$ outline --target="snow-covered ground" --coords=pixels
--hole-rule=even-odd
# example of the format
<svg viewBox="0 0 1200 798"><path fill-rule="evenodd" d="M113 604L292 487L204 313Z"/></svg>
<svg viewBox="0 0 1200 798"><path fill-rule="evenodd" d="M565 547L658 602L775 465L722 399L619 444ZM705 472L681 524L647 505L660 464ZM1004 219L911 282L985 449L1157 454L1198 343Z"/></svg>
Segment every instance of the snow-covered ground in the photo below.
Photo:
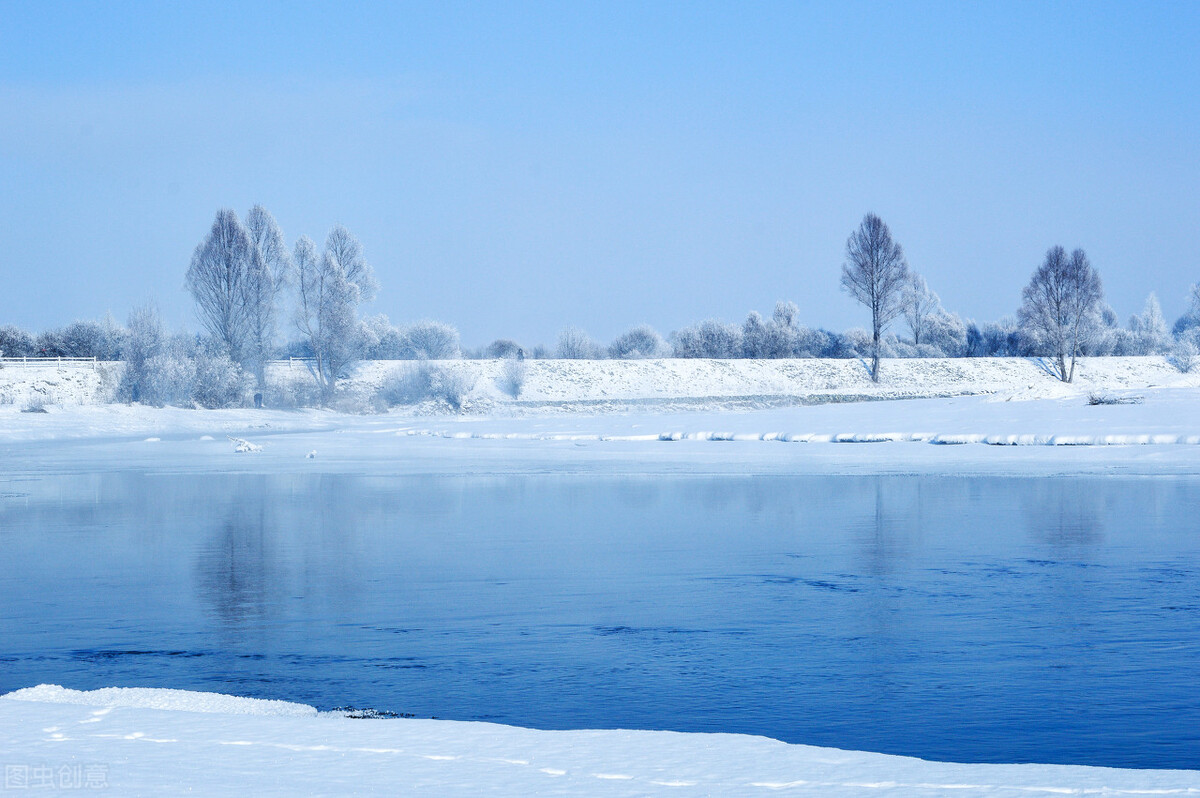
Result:
<svg viewBox="0 0 1200 798"><path fill-rule="evenodd" d="M1066 397L1100 391L1138 390L1160 387L1200 387L1200 373L1180 374L1164 357L1113 357L1081 359L1074 384L1066 385L1052 376L1040 360L1020 358L902 359L884 361L880 383L870 381L864 362L852 359L723 360L694 359L612 360L525 360L524 382L515 400L504 388L505 360L438 360L430 365L462 374L469 386L466 412L524 414L651 409L734 409L872 399L921 398L987 394L1025 399ZM10 366L0 369L0 406L42 403L69 406L108 402L123 364L101 363L94 366ZM420 367L415 361L368 361L357 364L341 385L347 396L365 401L392 376ZM278 361L269 366L268 381L276 385L311 384L312 379L302 361Z"/></svg>
<svg viewBox="0 0 1200 798"><path fill-rule="evenodd" d="M147 470L404 474L576 473L609 475L858 473L1029 474L1200 474L1200 378L1173 371L1160 357L1085 360L1076 384L1067 387L1027 360L889 361L881 385L870 384L857 361L531 361L521 401L506 400L494 384L501 364L485 361L456 361L451 368L476 369L472 412L435 414L427 407L364 416L314 410L198 410L95 404L100 377L39 376L76 392L41 413L22 412L21 400L0 404L0 458L5 476L131 468ZM1031 765L959 765L792 745L757 737L638 731L539 731L486 724L425 720L360 720L318 713L310 708L169 691L101 691L85 695L42 686L0 699L0 756L9 778L52 780L48 793L99 778L117 794L164 794L190 788L200 794L309 794L862 795L1200 794L1200 773ZM369 364L356 373L351 386L367 393L398 364ZM28 396L30 382L0 372L2 395ZM1102 392L1130 403L1090 405L1092 392ZM852 397L893 401L837 401Z"/></svg>
<svg viewBox="0 0 1200 798"><path fill-rule="evenodd" d="M113 467L280 472L303 470L407 474L602 473L606 474L841 473L1081 473L1200 474L1200 391L1194 388L1154 388L1120 393L1133 404L1091 405L1081 392L1053 399L1015 400L1009 394L777 407L737 411L641 409L629 412L508 414L504 413L429 416L400 412L364 416L313 410L190 410L119 405L49 407L45 413L24 413L13 407L0 407L0 453L10 471L81 471Z"/></svg>
<svg viewBox="0 0 1200 798"><path fill-rule="evenodd" d="M1056 398L1099 390L1123 390L1162 387L1200 387L1200 374L1181 374L1162 357L1115 357L1081 359L1073 385L1065 385L1051 375L1042 361L1020 358L899 359L884 361L879 384L871 381L864 363L854 359L720 360L698 359L610 360L525 360L525 381L516 401L503 388L504 361L440 361L433 365L465 374L469 385L468 410L485 411L498 407L510 412L583 411L645 407L691 408L746 407L804 403L809 404L864 399L928 398L976 394L1003 394L1020 398ZM390 376L417 367L412 361L374 361L359 364L345 383L348 393L370 394ZM276 364L271 377L282 380L304 374L302 365Z"/></svg>
<svg viewBox="0 0 1200 798"><path fill-rule="evenodd" d="M966 765L780 743L763 737L722 734L685 734L657 731L539 731L484 723L409 719L359 720L300 705L171 690L115 689L81 692L45 685L0 697L0 743L9 789L44 793L106 788L120 795L165 795L187 791L203 795L585 795L589 796L702 795L890 796L1183 795L1200 793L1200 772L1137 770L1038 765Z"/></svg>

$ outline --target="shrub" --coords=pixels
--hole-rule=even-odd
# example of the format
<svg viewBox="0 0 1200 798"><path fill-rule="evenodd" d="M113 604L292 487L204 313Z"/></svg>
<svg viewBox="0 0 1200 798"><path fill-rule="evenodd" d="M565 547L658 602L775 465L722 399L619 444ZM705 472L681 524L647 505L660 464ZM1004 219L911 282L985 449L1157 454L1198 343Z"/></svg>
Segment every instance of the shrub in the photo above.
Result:
<svg viewBox="0 0 1200 798"><path fill-rule="evenodd" d="M484 357L492 359L498 359L516 357L519 352L523 351L519 345L514 341L509 339L498 339L486 347L483 352Z"/></svg>
<svg viewBox="0 0 1200 798"><path fill-rule="evenodd" d="M194 382L190 398L199 406L212 409L245 405L254 379L225 355L211 355L201 352L194 357Z"/></svg>
<svg viewBox="0 0 1200 798"><path fill-rule="evenodd" d="M735 358L741 355L742 333L740 328L714 320L707 320L697 325L684 328L673 334L672 339L674 356L684 358Z"/></svg>
<svg viewBox="0 0 1200 798"><path fill-rule="evenodd" d="M513 359L506 359L503 365L501 375L498 380L498 384L501 390L515 399L518 398L526 380L526 365L524 361Z"/></svg>
<svg viewBox="0 0 1200 798"><path fill-rule="evenodd" d="M422 320L409 326L403 332L405 358L417 359L440 360L459 358L460 354L459 333L453 326L440 322L429 320Z"/></svg>
<svg viewBox="0 0 1200 798"><path fill-rule="evenodd" d="M128 318L127 332L122 353L125 366L118 394L123 401L135 402L158 403L155 393L158 389L151 385L151 361L163 352L164 338L161 319L154 305L145 305L132 310Z"/></svg>
<svg viewBox="0 0 1200 798"><path fill-rule="evenodd" d="M1119 405L1140 404L1143 402L1143 398L1139 396L1115 396L1111 394L1093 392L1088 395L1088 405L1094 406L1099 405Z"/></svg>
<svg viewBox="0 0 1200 798"><path fill-rule="evenodd" d="M557 357L563 359L594 359L599 357L598 347L593 343L586 333L576 327L568 327L560 331L557 348Z"/></svg>
<svg viewBox="0 0 1200 798"><path fill-rule="evenodd" d="M404 368L393 371L380 387L379 396L389 406L416 404L426 400L444 401L455 410L460 410L473 385L471 379L466 373L421 361L414 368Z"/></svg>
<svg viewBox="0 0 1200 798"><path fill-rule="evenodd" d="M665 340L649 325L640 325L617 337L609 346L609 356L616 359L654 358L662 355L666 348Z"/></svg>
<svg viewBox="0 0 1200 798"><path fill-rule="evenodd" d="M1200 359L1200 350L1192 338L1185 335L1178 340L1174 345L1168 361L1182 373L1189 373L1196 368Z"/></svg>
<svg viewBox="0 0 1200 798"><path fill-rule="evenodd" d="M306 370L295 370L269 382L264 393L264 404L271 407L285 408L320 407L322 397L320 389Z"/></svg>

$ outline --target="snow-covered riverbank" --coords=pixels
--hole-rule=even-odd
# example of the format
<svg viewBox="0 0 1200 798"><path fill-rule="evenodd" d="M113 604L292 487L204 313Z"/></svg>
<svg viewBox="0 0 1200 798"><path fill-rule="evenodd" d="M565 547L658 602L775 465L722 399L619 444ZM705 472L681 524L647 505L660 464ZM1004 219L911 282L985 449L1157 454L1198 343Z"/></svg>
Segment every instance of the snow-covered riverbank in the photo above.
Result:
<svg viewBox="0 0 1200 798"><path fill-rule="evenodd" d="M118 405L51 407L44 413L23 413L14 407L0 407L0 449L9 472L127 468L190 470L371 472L383 474L580 473L642 474L801 473L1135 473L1139 474L1200 473L1200 392L1193 388L1154 388L1113 394L1134 403L1094 405L1079 391L1060 398L1017 400L1006 394L732 410L639 410L635 412L441 415L402 413L358 415L312 410L189 410ZM240 452L234 438L253 444Z"/></svg>
<svg viewBox="0 0 1200 798"><path fill-rule="evenodd" d="M1136 770L1040 765L965 765L789 744L761 737L724 734L685 734L656 731L541 731L490 724L416 719L358 720L300 705L168 690L104 690L80 693L48 685L0 697L0 740L9 788L47 793L102 787L122 795L159 795L188 791L204 795L579 795L598 796L697 795L894 796L1163 795L1200 794L1200 772Z"/></svg>
<svg viewBox="0 0 1200 798"><path fill-rule="evenodd" d="M1075 382L1067 386L1053 376L1043 361L1021 358L902 359L885 361L880 383L870 381L865 364L855 359L707 360L703 359L608 360L525 360L519 394L514 399L504 377L510 362L495 360L458 360L434 362L430 365L461 375L466 387L466 413L548 414L651 410L742 409L864 400L943 397L984 394L1027 399L1069 397L1096 391L1140 390L1165 387L1200 387L1200 373L1182 374L1162 357L1109 357L1081 359ZM110 399L123 365L103 362L92 367L11 367L0 369L0 406L33 404L98 405ZM390 378L421 366L413 361L363 361L341 383L344 402L370 408L372 399ZM268 369L268 380L273 386L301 385L311 394L312 378L303 362L278 361Z"/></svg>

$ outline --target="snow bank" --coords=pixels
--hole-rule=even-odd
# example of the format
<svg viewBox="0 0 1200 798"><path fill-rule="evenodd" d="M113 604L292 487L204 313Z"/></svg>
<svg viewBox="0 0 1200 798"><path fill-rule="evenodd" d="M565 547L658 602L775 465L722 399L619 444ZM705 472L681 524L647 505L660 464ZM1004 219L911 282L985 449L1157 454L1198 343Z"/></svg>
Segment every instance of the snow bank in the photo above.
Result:
<svg viewBox="0 0 1200 798"><path fill-rule="evenodd" d="M300 716L315 716L318 710L306 705L282 701L239 697L223 694L160 688L106 688L89 691L75 690L56 685L41 684L35 687L21 689L4 695L0 699L33 702L111 707L131 707L175 711L245 715Z"/></svg>
<svg viewBox="0 0 1200 798"><path fill-rule="evenodd" d="M95 364L64 366L46 365L18 365L10 364L0 368L0 405L14 405L21 407L46 404L53 405L88 405L109 401L118 381L122 363L99 363Z"/></svg>
<svg viewBox="0 0 1200 798"><path fill-rule="evenodd" d="M641 360L528 360L520 397L514 401L502 388L504 360L440 361L435 365L465 375L472 388L467 404L536 410L547 407L588 412L622 408L622 404L712 405L736 400L742 407L991 394L1007 400L1068 397L1095 391L1113 392L1170 386L1200 386L1200 374L1182 375L1162 357L1107 357L1081 360L1073 384L1067 385L1053 377L1041 360L1021 358L959 358L886 360L878 384L871 381L865 364L855 359L782 359L760 360L663 359ZM365 395L373 393L391 374L418 367L412 361L377 361L360 363L344 384L347 390ZM300 367L280 363L280 378Z"/></svg>
<svg viewBox="0 0 1200 798"><path fill-rule="evenodd" d="M1080 360L1074 384L1058 381L1040 360L1021 358L959 358L886 360L879 383L871 382L865 364L855 359L715 360L707 359L602 360L525 360L525 380L518 399L511 398L505 386L505 360L434 361L433 365L460 375L470 387L464 409L475 414L500 410L519 414L623 412L632 409L740 409L874 400L989 395L999 400L1063 398L1098 393L1118 393L1164 387L1200 387L1200 372L1182 375L1162 357L1105 357ZM88 405L109 401L122 364L101 363L96 368L38 367L0 369L0 405ZM357 364L341 385L351 404L370 408L372 398L391 375L420 367L417 361L367 361ZM306 366L298 360L271 363L267 380L277 385L311 382Z"/></svg>
<svg viewBox="0 0 1200 798"><path fill-rule="evenodd" d="M1043 794L1176 795L1200 793L1200 772L1135 770L1043 765L964 765L782 743L768 738L728 734L686 734L657 731L541 731L481 723L410 719L355 720L296 705L174 690L102 690L83 692L44 685L0 697L0 743L9 778L46 779L41 786L110 788L119 794L286 795L336 794L479 795L690 796L694 795L885 796L1023 796ZM262 704L300 707L307 712L247 712L242 708ZM122 704L131 693L144 697Z"/></svg>

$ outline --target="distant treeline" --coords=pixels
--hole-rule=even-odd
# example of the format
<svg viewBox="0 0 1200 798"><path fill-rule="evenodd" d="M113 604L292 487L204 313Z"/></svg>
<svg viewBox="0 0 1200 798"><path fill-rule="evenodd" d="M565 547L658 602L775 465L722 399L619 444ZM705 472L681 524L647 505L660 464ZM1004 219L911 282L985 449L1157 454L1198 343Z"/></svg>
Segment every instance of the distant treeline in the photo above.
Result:
<svg viewBox="0 0 1200 798"><path fill-rule="evenodd" d="M358 307L379 289L358 240L340 224L329 232L323 252L305 235L289 251L272 215L257 205L242 223L233 211L221 210L195 252L185 276L205 332L168 335L153 304L134 309L123 326L112 319L76 322L35 334L10 325L0 327L0 357L87 357L127 363L118 398L131 401L219 406L243 402L250 393L264 390L267 361L296 356L312 364L316 402L327 401L354 360L438 360L462 358L538 359L733 358L870 358L872 375L878 378L879 358L944 357L1043 357L1056 359L1059 376L1069 381L1075 355L1166 355L1182 368L1191 368L1200 344L1200 283L1191 289L1188 311L1168 327L1154 293L1125 326L1104 301L1099 277L1082 251L1052 247L1024 290L1017 315L981 324L946 310L922 277L911 270L884 222L869 213L848 241L841 287L871 311L871 330L856 328L840 332L804 326L795 303L780 301L768 318L752 311L740 325L708 319L662 336L649 325L638 325L604 345L573 326L563 330L552 347L499 339L481 348L464 350L454 326L430 319L396 327L383 315L359 318Z"/></svg>

